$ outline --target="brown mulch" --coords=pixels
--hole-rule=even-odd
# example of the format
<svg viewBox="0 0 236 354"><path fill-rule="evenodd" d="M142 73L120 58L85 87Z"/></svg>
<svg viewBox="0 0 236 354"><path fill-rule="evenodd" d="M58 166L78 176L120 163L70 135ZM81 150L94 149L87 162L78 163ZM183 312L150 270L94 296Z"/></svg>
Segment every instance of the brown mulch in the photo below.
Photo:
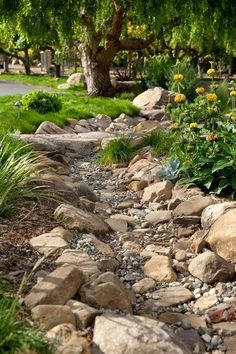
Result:
<svg viewBox="0 0 236 354"><path fill-rule="evenodd" d="M17 210L12 217L6 218L0 218L0 292L1 290L1 278L11 279L14 289L18 287L25 272L29 273L38 259L42 256L31 247L28 240L43 233L51 231L53 228L58 226L58 223L54 220L53 215L55 208L51 208L47 206L40 205L35 201L23 200L18 206ZM43 262L39 269L50 270L53 268L53 261L56 255L52 255Z"/></svg>

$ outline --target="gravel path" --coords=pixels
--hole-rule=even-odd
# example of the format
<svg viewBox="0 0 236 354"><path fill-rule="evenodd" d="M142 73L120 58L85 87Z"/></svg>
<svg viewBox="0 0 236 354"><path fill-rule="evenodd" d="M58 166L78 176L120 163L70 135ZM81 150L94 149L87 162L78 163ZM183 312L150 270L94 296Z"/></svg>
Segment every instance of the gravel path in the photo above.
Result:
<svg viewBox="0 0 236 354"><path fill-rule="evenodd" d="M1 80L0 83L0 96L12 95L21 94L25 94L30 92L34 90L42 90L51 91L51 89L47 87L31 85L19 83L18 82L4 81Z"/></svg>

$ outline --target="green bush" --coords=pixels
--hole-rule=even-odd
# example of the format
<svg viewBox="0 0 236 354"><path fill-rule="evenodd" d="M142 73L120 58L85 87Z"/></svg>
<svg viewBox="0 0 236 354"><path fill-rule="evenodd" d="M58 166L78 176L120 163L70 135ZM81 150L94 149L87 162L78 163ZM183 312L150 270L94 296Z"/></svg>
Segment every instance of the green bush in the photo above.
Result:
<svg viewBox="0 0 236 354"><path fill-rule="evenodd" d="M20 313L21 309L18 305L16 298L0 295L0 354L14 354L25 353L25 354L34 352L38 354L51 354L52 350L51 346L46 338L44 334L41 330L31 327L28 323L21 318Z"/></svg>
<svg viewBox="0 0 236 354"><path fill-rule="evenodd" d="M145 73L146 77L146 82L148 87L152 87L159 86L164 88L167 89L167 82L170 75L171 67L173 63L169 57L167 56L160 55L147 61L144 68Z"/></svg>
<svg viewBox="0 0 236 354"><path fill-rule="evenodd" d="M46 91L32 91L31 93L27 94L22 97L22 103L23 107L26 111L31 109L36 111L41 114L45 114L51 112L57 112L61 110L62 106L61 100L59 98L56 94L53 94Z"/></svg>
<svg viewBox="0 0 236 354"><path fill-rule="evenodd" d="M193 100L196 96L195 88L199 85L199 80L197 77L197 73L195 68L186 62L181 62L177 61L177 63L173 66L172 67L170 72L167 86L170 91L178 92L185 94L188 100ZM176 81L174 78L176 74L182 74L184 79L180 82Z"/></svg>
<svg viewBox="0 0 236 354"><path fill-rule="evenodd" d="M221 103L214 91L201 95L195 99L193 103L186 102L178 105L171 113L173 122L172 126L174 143L172 150L172 156L179 159L180 167L177 172L180 178L180 183L189 183L195 184L207 191L211 191L217 194L236 198L236 137L235 133L236 127L236 118L233 114L227 116L222 113Z"/></svg>
<svg viewBox="0 0 236 354"><path fill-rule="evenodd" d="M156 156L162 156L168 154L171 148L173 141L172 136L173 135L168 132L166 132L162 129L156 129L151 132L146 136L143 139L142 145L145 146L151 146L156 154L158 155Z"/></svg>
<svg viewBox="0 0 236 354"><path fill-rule="evenodd" d="M31 180L31 175L38 166L35 154L30 151L29 147L8 137L2 137L0 141L0 216L6 216L13 212L16 207L16 202L21 198L34 196L35 191L29 184Z"/></svg>
<svg viewBox="0 0 236 354"><path fill-rule="evenodd" d="M110 165L114 163L123 163L128 162L131 160L133 153L133 149L134 151L132 144L131 139L123 137L116 139L109 142L102 151L100 155L100 162L105 165Z"/></svg>

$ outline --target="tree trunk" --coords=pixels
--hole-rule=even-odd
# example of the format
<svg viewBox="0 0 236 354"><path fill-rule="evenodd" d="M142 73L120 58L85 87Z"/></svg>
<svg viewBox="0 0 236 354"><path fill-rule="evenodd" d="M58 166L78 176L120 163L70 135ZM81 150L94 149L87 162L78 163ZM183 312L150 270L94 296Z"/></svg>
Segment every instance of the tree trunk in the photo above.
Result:
<svg viewBox="0 0 236 354"><path fill-rule="evenodd" d="M61 76L61 64L54 64L55 66L55 72L56 78L60 78Z"/></svg>
<svg viewBox="0 0 236 354"><path fill-rule="evenodd" d="M9 72L9 60L7 55L4 55L4 63L3 64L4 68L4 72L7 73Z"/></svg>
<svg viewBox="0 0 236 354"><path fill-rule="evenodd" d="M31 68L29 55L28 50L28 48L26 48L25 50L24 48L24 53L25 55L23 61L22 59L25 69L25 71L26 75L30 75L31 73Z"/></svg>
<svg viewBox="0 0 236 354"><path fill-rule="evenodd" d="M88 95L99 96L114 96L115 90L111 83L109 71L110 65L106 64L101 61L96 61L92 59L91 51L87 46L83 45L81 49L81 62L86 81L87 87L87 91Z"/></svg>

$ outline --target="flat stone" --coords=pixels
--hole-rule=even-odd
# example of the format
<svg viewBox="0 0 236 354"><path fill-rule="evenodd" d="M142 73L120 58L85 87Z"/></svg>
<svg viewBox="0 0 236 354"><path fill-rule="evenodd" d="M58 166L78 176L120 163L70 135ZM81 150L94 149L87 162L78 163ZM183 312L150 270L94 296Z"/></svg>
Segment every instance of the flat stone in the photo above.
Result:
<svg viewBox="0 0 236 354"><path fill-rule="evenodd" d="M70 243L66 242L71 240L73 236L71 232L60 227L58 227L49 232L30 239L30 245L40 253L45 254L47 254L50 250L55 249L67 249L69 248L69 244Z"/></svg>
<svg viewBox="0 0 236 354"><path fill-rule="evenodd" d="M154 211L147 214L146 219L146 220L151 223L149 224L156 225L169 222L171 220L172 216L172 215L171 211L161 210L159 211Z"/></svg>
<svg viewBox="0 0 236 354"><path fill-rule="evenodd" d="M174 217L179 216L201 216L202 211L207 207L212 204L213 204L213 200L212 197L205 197L200 195L198 196L194 196L188 200L183 201L174 209L173 214L174 212Z"/></svg>
<svg viewBox="0 0 236 354"><path fill-rule="evenodd" d="M205 310L211 307L217 303L217 297L214 295L209 295L205 296L202 296L198 299L197 300L194 305L194 309L203 310Z"/></svg>
<svg viewBox="0 0 236 354"><path fill-rule="evenodd" d="M225 334L236 334L236 322L230 321L232 322L226 322L214 323L213 325L213 329L218 330L224 333Z"/></svg>
<svg viewBox="0 0 236 354"><path fill-rule="evenodd" d="M212 323L218 323L218 322L234 320L235 316L235 309L232 305L228 304L220 304L213 307L209 310L207 314L210 319Z"/></svg>
<svg viewBox="0 0 236 354"><path fill-rule="evenodd" d="M204 316L200 316L193 314L185 314L173 312L167 312L169 311L162 313L158 318L159 320L168 324L175 324L182 321L186 320L190 323L193 328L205 328L207 327L206 322Z"/></svg>
<svg viewBox="0 0 236 354"><path fill-rule="evenodd" d="M145 263L144 268L144 275L153 279L156 281L163 282L170 282L174 281L178 278L172 268L172 263L170 258L166 256L160 255L154 255L149 261Z"/></svg>
<svg viewBox="0 0 236 354"><path fill-rule="evenodd" d="M75 317L69 306L61 305L39 305L35 307L34 307L31 312L33 320L35 321L40 328L48 330L60 324L67 323L69 323L75 326L76 326L76 322Z"/></svg>
<svg viewBox="0 0 236 354"><path fill-rule="evenodd" d="M27 294L24 301L26 306L32 308L38 305L48 304L57 305L63 305L71 298L72 298L79 289L82 284L83 280L83 274L77 267L73 266L62 266L47 275L38 283L32 288L28 295Z"/></svg>
<svg viewBox="0 0 236 354"><path fill-rule="evenodd" d="M86 328L91 325L92 325L95 319L95 317L101 314L101 311L98 310L81 302L73 300L68 300L67 305L71 310L75 317L76 318L77 328L81 329Z"/></svg>
<svg viewBox="0 0 236 354"><path fill-rule="evenodd" d="M117 232L126 232L128 227L127 222L127 221L119 219L110 218L105 220L106 224L110 226L109 227L114 231Z"/></svg>
<svg viewBox="0 0 236 354"><path fill-rule="evenodd" d="M107 225L100 217L96 215L74 207L68 204L62 204L55 210L54 215L55 219L59 222L62 222L67 227L71 229L75 228L85 232L97 234L98 233L105 233L109 230Z"/></svg>
<svg viewBox="0 0 236 354"><path fill-rule="evenodd" d="M155 298L155 300L148 300L146 301L148 305L150 304L151 306L160 307L166 307L185 303L193 298L193 293L184 287L180 286L175 286L177 287L169 287L158 290L152 293L151 294L152 298Z"/></svg>
<svg viewBox="0 0 236 354"><path fill-rule="evenodd" d="M76 266L83 274L86 279L92 275L95 274L100 273L99 269L98 268L97 263L90 258L89 255L83 252L75 250L68 250L64 252L63 253L55 262L57 265L62 266L65 264L70 264L68 265Z"/></svg>
<svg viewBox="0 0 236 354"><path fill-rule="evenodd" d="M93 346L95 353L112 354L110 353L121 354L151 354L155 353L162 354L189 354L192 352L183 343L179 341L177 336L176 336L162 323L145 317L137 316L125 316L110 314L106 314L96 318L94 330Z"/></svg>
<svg viewBox="0 0 236 354"><path fill-rule="evenodd" d="M128 223L127 224L131 226L135 226L137 222L134 217L130 216L131 215L117 214L113 214L112 216L111 214L111 219L114 219L123 221L123 220Z"/></svg>
<svg viewBox="0 0 236 354"><path fill-rule="evenodd" d="M87 235L83 235L83 240L86 240L92 244L96 249L99 252L106 256L112 257L116 256L115 255L113 251L109 245L104 242L101 241L93 235L91 234Z"/></svg>

